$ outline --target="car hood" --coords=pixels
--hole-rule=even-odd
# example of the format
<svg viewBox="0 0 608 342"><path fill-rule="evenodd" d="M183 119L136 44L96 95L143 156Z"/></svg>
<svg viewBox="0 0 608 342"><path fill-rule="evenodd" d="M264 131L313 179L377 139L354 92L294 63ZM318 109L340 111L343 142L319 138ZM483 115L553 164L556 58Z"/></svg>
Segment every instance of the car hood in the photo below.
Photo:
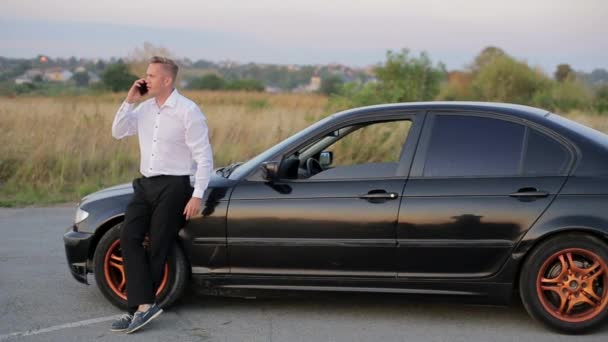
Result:
<svg viewBox="0 0 608 342"><path fill-rule="evenodd" d="M82 204L95 201L123 196L130 196L133 192L132 182L129 182L102 189L96 192L89 194L82 198L81 203ZM208 186L208 190L219 187L226 187L228 183L233 183L233 181L228 180L214 173L211 177ZM191 175L190 180L191 184L194 185L194 177Z"/></svg>

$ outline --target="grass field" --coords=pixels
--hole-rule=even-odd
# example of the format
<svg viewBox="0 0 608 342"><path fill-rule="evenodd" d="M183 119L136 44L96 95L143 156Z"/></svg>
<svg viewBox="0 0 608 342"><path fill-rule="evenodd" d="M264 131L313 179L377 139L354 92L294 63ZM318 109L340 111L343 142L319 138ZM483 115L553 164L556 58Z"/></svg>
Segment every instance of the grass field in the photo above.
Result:
<svg viewBox="0 0 608 342"><path fill-rule="evenodd" d="M116 141L111 135L111 125L117 109L124 98L124 94L108 94L99 96L51 97L20 97L12 98L0 97L0 186L0 206L17 206L35 203L39 204L79 200L84 195L104 187L130 181L139 174L139 154L137 136ZM223 92L185 92L185 95L197 102L207 117L215 165L220 166L233 162L247 159L327 114L327 97L313 95Z"/></svg>
<svg viewBox="0 0 608 342"><path fill-rule="evenodd" d="M130 181L139 175L139 154L136 136L118 141L111 137L111 125L116 111L125 94L106 94L98 96L33 97L0 98L0 206L16 206L71 201L77 201L84 195L104 187ZM333 111L328 107L328 98L319 95L215 92L185 92L184 94L198 103L207 117L209 126L215 166L221 166L232 162L245 160ZM581 113L571 113L566 116L602 131L608 133L608 117Z"/></svg>

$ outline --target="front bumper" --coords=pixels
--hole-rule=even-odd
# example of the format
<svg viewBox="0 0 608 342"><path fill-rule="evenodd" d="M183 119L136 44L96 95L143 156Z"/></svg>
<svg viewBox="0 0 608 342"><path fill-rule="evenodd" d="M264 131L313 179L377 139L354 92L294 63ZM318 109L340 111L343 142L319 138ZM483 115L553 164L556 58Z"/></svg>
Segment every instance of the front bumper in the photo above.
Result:
<svg viewBox="0 0 608 342"><path fill-rule="evenodd" d="M66 231L63 237L64 241L68 266L73 277L80 282L88 285L87 274L89 271L87 264L89 246L93 237L93 233L79 232L74 230L74 226L70 226Z"/></svg>

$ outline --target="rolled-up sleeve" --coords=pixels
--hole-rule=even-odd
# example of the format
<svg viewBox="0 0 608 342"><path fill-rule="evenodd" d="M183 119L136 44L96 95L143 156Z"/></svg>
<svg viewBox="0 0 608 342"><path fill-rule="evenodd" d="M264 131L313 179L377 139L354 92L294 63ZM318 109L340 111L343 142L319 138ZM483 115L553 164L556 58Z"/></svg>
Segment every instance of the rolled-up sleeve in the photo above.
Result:
<svg viewBox="0 0 608 342"><path fill-rule="evenodd" d="M130 136L137 134L137 113L142 105L135 107L134 109L135 105L124 101L116 113L112 126L112 136L116 139L121 139L125 137Z"/></svg>
<svg viewBox="0 0 608 342"><path fill-rule="evenodd" d="M186 113L185 122L185 141L189 148L193 159L196 164L195 180L194 191L192 197L202 198L210 179L213 168L213 162L212 151L210 143L207 123L204 115L197 105L192 105Z"/></svg>

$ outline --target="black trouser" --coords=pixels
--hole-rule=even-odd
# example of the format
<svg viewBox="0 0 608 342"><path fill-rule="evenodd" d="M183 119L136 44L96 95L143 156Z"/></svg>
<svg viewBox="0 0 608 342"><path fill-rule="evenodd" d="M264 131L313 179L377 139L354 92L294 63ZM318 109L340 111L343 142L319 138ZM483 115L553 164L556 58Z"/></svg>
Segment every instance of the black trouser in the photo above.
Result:
<svg viewBox="0 0 608 342"><path fill-rule="evenodd" d="M189 176L163 176L145 177L138 178L133 181L134 194L127 208L121 234L121 247L125 267L127 299L130 313L134 313L140 304L155 303L156 292L164 275L164 266L173 246L179 230L185 223L184 209L193 192L190 182ZM142 243L147 233L149 234L149 246L146 252Z"/></svg>

